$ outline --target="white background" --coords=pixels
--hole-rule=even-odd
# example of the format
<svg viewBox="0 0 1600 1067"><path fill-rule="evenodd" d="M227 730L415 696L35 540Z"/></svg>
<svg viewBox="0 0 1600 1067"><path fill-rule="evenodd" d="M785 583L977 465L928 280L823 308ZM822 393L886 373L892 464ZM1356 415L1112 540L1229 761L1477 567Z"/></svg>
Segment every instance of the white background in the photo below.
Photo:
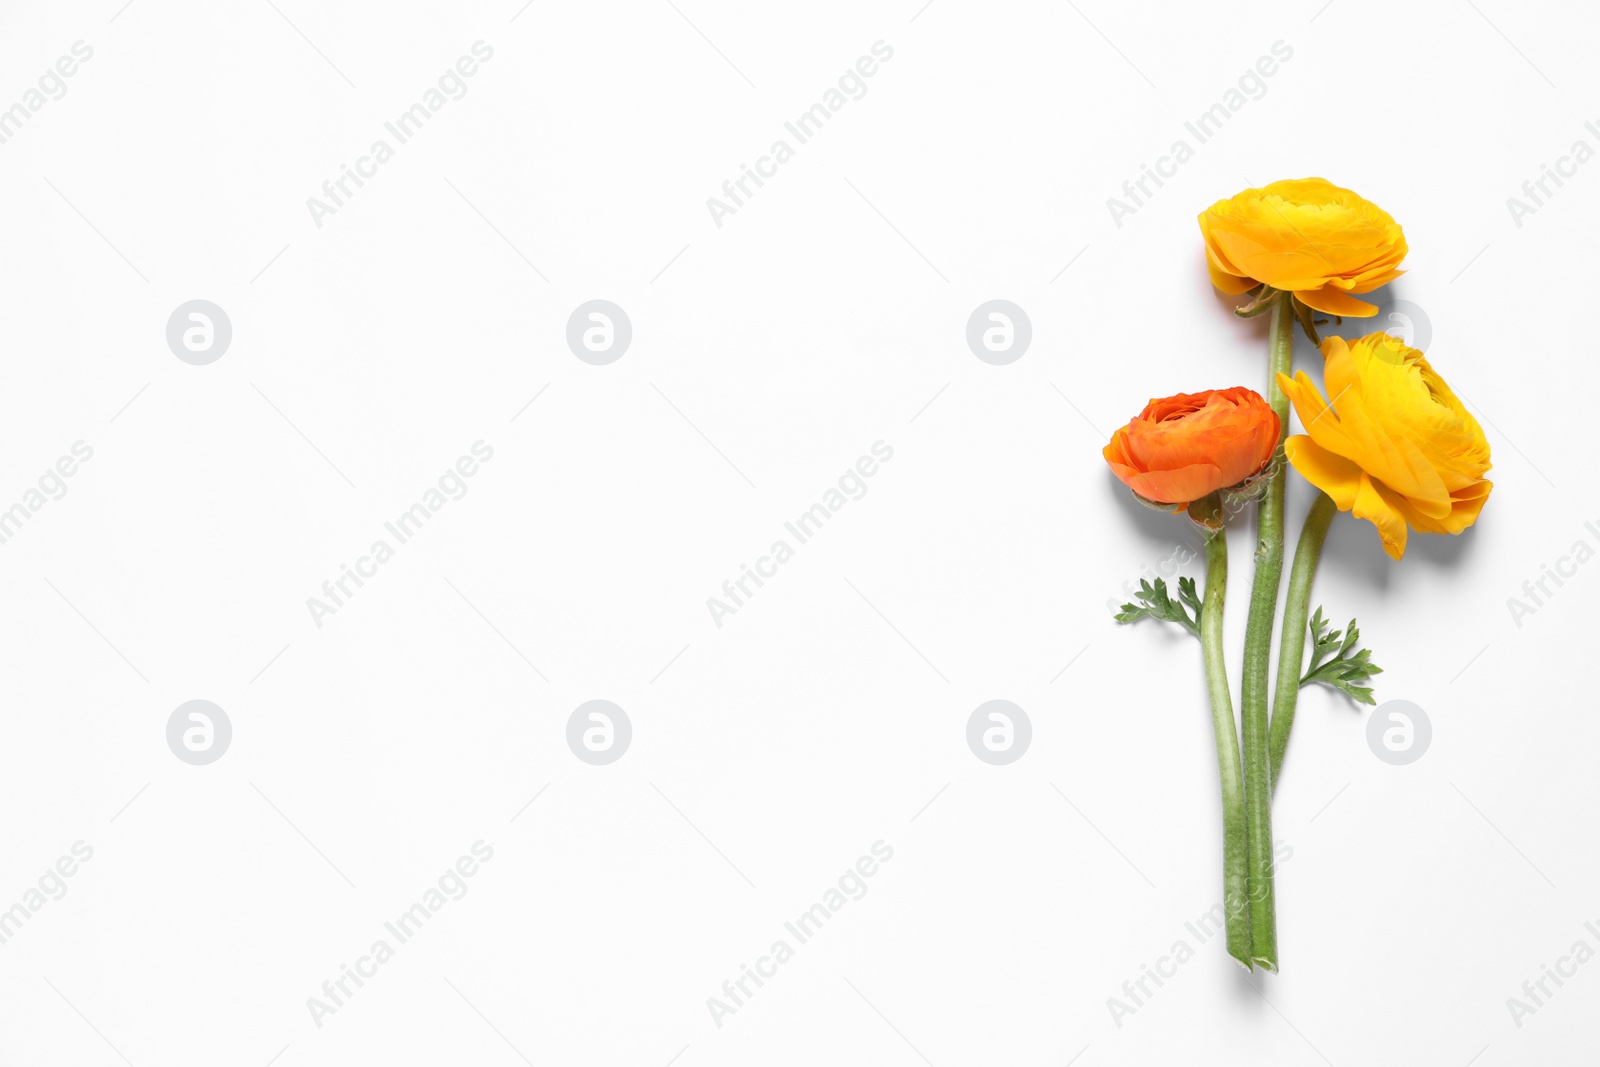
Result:
<svg viewBox="0 0 1600 1067"><path fill-rule="evenodd" d="M17 1064L729 1064L1572 1063L1592 1060L1600 964L1584 967L1518 1027L1505 1003L1600 921L1592 681L1594 561L1517 626L1506 602L1581 539L1600 549L1590 427L1598 165L1582 169L1519 228L1504 203L1598 119L1594 11L1576 3L1001 4L632 2L612 4L94 1L5 5L0 19L0 108L12 106L80 39L94 55L1 149L0 508L14 505L80 439L94 455L0 550L6 708L0 758L0 909L18 902L77 840L94 854L0 949L0 1060ZM1366 746L1367 708L1308 689L1275 808L1282 975L1250 975L1184 930L1220 893L1219 805L1197 644L1166 626L1116 627L1105 604L1190 537L1181 522L1136 508L1098 456L1106 434L1155 394L1264 382L1265 322L1239 323L1208 283L1194 215L1244 186L1320 174L1376 200L1406 227L1410 272L1377 299L1424 311L1433 363L1478 411L1494 448L1496 489L1477 527L1388 561L1370 525L1337 519L1314 596L1340 624L1354 614L1381 665L1379 698L1415 701L1433 721L1433 746L1410 767L1383 764ZM827 527L719 629L705 604L881 439L895 454ZM495 454L427 527L319 629L305 606L479 439ZM495 51L454 100L319 229L305 205L480 39ZM719 1028L705 1006L879 839L895 853L814 940ZM881 39L894 58L742 208L717 227L705 205ZM1281 39L1294 56L1147 204L1115 226L1106 204ZM481 838L495 857L320 1028L306 1005ZM1009 367L979 362L963 337L972 309L998 297L1027 309L1033 345ZM633 345L609 367L579 362L563 340L568 314L595 297L627 310ZM967 716L994 697L1027 709L1033 744L1016 764L989 767L966 747ZM564 741L572 709L600 697L627 709L634 741L611 766L581 763ZM235 735L218 763L190 767L166 747L167 717L191 698L222 705ZM172 309L199 297L227 310L234 341L211 366L180 363L164 340ZM1182 938L1196 955L1119 1026L1107 1003ZM1236 529L1230 646L1236 681L1251 531Z"/></svg>

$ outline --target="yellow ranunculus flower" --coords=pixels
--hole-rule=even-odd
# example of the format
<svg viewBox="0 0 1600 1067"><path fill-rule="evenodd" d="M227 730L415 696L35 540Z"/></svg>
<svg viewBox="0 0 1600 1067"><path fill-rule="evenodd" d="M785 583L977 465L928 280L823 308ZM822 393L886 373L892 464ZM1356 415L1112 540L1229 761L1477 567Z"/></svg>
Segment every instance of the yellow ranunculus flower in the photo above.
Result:
<svg viewBox="0 0 1600 1067"><path fill-rule="evenodd" d="M1293 380L1279 373L1277 383L1292 402L1307 434L1288 437L1285 455L1300 474L1331 497L1338 507L1376 525L1386 551L1394 560L1403 557L1409 527L1420 532L1457 534L1475 522L1493 486L1482 477L1491 467L1489 446L1481 427L1420 352L1381 331L1349 343L1337 336L1323 340L1324 384L1333 399L1328 405L1302 370Z"/></svg>
<svg viewBox="0 0 1600 1067"><path fill-rule="evenodd" d="M1218 202L1199 215L1213 285L1226 294L1242 293L1262 283L1273 289L1291 292L1309 308L1337 316L1370 317L1378 307L1350 296L1370 292L1404 273L1398 269L1408 250L1403 231L1390 215L1355 193L1319 178L1278 181Z"/></svg>

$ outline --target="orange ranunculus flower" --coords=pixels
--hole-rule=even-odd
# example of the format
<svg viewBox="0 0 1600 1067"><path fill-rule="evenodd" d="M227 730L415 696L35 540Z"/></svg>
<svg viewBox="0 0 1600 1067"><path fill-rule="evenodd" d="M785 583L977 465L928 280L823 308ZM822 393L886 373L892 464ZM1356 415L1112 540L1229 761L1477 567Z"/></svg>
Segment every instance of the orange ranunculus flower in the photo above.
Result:
<svg viewBox="0 0 1600 1067"><path fill-rule="evenodd" d="M1493 486L1482 477L1491 467L1489 446L1481 427L1420 352L1381 331L1349 343L1337 336L1323 340L1324 384L1332 396L1332 406L1325 402L1302 370L1293 381L1280 373L1277 382L1292 402L1307 433L1288 438L1285 455L1306 479L1328 494L1339 508L1374 522L1386 551L1394 560L1403 557L1409 527L1420 532L1457 534L1475 522Z"/></svg>
<svg viewBox="0 0 1600 1067"><path fill-rule="evenodd" d="M1199 216L1213 285L1226 294L1239 294L1263 283L1272 289L1291 292L1300 302L1317 311L1340 316L1367 317L1376 314L1377 307L1349 295L1367 293L1398 277L1407 249L1403 231L1390 215L1355 193L1320 178L1276 181L1261 189L1249 189L1211 206Z"/></svg>
<svg viewBox="0 0 1600 1067"><path fill-rule="evenodd" d="M1183 507L1212 493L1246 482L1269 465L1279 443L1280 425L1278 417L1261 395L1247 388L1237 387L1151 400L1141 414L1116 431L1102 453L1116 476L1146 501Z"/></svg>

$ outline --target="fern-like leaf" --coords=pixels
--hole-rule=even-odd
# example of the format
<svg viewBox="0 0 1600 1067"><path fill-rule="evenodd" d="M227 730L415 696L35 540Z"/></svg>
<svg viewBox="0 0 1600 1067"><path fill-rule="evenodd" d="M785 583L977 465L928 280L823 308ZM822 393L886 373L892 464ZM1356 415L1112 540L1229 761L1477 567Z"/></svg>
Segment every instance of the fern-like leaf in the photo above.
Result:
<svg viewBox="0 0 1600 1067"><path fill-rule="evenodd" d="M1164 580L1158 577L1153 584L1141 578L1139 591L1134 594L1137 603L1125 603L1115 618L1119 623L1132 623L1144 618L1151 618L1178 624L1197 636L1201 605L1193 579L1185 577L1178 580L1178 601L1172 601ZM1193 609L1192 617L1184 605Z"/></svg>
<svg viewBox="0 0 1600 1067"><path fill-rule="evenodd" d="M1353 618L1343 632L1331 629L1319 606L1309 623L1312 651L1311 663L1301 682L1302 686L1316 682L1343 692L1358 703L1375 704L1372 687L1360 685L1383 670L1372 662L1370 649L1356 649L1361 634Z"/></svg>

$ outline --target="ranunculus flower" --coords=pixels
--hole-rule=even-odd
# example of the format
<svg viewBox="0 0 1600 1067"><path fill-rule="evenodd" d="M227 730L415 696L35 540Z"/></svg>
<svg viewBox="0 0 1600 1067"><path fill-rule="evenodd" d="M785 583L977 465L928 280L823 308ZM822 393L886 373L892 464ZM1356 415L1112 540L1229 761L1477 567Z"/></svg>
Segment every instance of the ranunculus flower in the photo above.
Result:
<svg viewBox="0 0 1600 1067"><path fill-rule="evenodd" d="M1280 431L1279 418L1261 395L1247 388L1237 387L1151 400L1141 414L1116 431L1102 453L1116 476L1136 494L1148 501L1175 506L1176 511L1212 493L1248 481L1269 465L1277 447Z"/></svg>
<svg viewBox="0 0 1600 1067"><path fill-rule="evenodd" d="M1349 295L1367 293L1404 273L1398 267L1408 251L1403 231L1390 215L1355 193L1320 178L1276 181L1261 189L1249 189L1211 206L1199 216L1212 282L1222 293L1239 294L1263 283L1272 289L1291 292L1300 302L1317 311L1339 316L1370 317L1378 308Z"/></svg>
<svg viewBox="0 0 1600 1067"><path fill-rule="evenodd" d="M1482 477L1491 467L1489 447L1481 427L1420 352L1381 331L1347 344L1341 337L1329 337L1323 342L1324 384L1333 399L1329 406L1302 370L1293 381L1280 373L1278 381L1308 432L1287 439L1286 456L1303 476L1330 496L1338 507L1376 525L1386 551L1394 560L1403 557L1409 528L1428 533L1459 533L1476 521L1493 485Z"/></svg>

